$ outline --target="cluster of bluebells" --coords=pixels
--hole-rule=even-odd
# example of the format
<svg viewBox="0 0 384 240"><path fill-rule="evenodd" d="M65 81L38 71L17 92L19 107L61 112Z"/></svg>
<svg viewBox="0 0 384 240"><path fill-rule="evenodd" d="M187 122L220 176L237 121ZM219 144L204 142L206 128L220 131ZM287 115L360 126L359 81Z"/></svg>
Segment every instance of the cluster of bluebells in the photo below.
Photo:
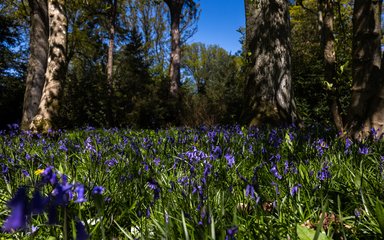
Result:
<svg viewBox="0 0 384 240"><path fill-rule="evenodd" d="M66 207L70 202L77 203L82 203L87 201L84 187L81 183L70 184L66 175L57 173L52 166L48 166L45 170L37 170L36 173L41 176L41 180L35 188L30 199L28 192L29 192L29 188L25 186L21 186L17 191L14 197L9 201L7 205L11 210L10 216L5 221L2 227L2 232L11 232L26 229L32 216L41 214L47 211L48 215L48 224L58 224L57 213L58 207ZM80 220L76 219L75 224L77 235L77 239L87 239L88 235L85 230L84 224ZM41 192L41 190L44 185L48 185L53 189L48 196L44 196ZM104 191L103 187L97 186L93 189L92 194L102 194Z"/></svg>

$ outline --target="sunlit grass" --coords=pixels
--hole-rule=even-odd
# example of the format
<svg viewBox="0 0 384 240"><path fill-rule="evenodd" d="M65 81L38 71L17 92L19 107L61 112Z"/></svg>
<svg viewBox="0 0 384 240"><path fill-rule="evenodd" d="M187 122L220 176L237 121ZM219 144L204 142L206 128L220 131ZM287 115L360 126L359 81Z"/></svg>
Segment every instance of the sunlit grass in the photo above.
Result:
<svg viewBox="0 0 384 240"><path fill-rule="evenodd" d="M343 239L380 238L384 232L383 175L383 142L374 139L363 142L354 142L340 138L333 131L317 127L304 129L288 128L281 129L253 128L249 129L234 126L225 127L190 129L146 130L112 129L106 130L89 128L75 131L54 132L44 136L21 132L16 128L0 133L0 161L2 174L0 189L0 220L3 227L1 236L14 239L47 239L51 237L58 239L138 239L309 239ZM41 198L36 206L37 192ZM20 195L20 189L26 193Z"/></svg>

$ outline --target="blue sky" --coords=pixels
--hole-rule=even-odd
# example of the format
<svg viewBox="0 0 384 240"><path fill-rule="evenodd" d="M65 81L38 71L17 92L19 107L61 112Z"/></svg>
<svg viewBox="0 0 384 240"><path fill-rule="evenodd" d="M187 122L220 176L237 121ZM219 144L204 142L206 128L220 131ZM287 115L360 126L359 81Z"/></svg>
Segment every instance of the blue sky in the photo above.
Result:
<svg viewBox="0 0 384 240"><path fill-rule="evenodd" d="M237 51L241 49L241 45L239 42L241 35L235 30L245 26L244 1L242 0L199 0L201 12L198 24L198 31L187 43L200 42L207 44L216 44L220 46L233 54Z"/></svg>

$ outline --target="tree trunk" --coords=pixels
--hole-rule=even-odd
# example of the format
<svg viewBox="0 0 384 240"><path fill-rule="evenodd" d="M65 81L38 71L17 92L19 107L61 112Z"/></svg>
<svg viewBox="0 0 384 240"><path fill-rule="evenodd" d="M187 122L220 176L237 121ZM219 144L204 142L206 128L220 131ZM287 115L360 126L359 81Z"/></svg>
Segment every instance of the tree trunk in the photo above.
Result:
<svg viewBox="0 0 384 240"><path fill-rule="evenodd" d="M41 98L43 88L45 79L45 72L47 67L48 51L48 44L49 26L48 17L47 0L29 0L30 11L30 52L27 75L22 117L21 128L24 130L28 130L33 118L36 116Z"/></svg>
<svg viewBox="0 0 384 240"><path fill-rule="evenodd" d="M45 132L52 128L55 119L58 115L59 105L59 99L61 91L61 85L65 78L66 72L66 58L67 36L67 20L65 10L65 0L48 0L48 11L50 31L49 32L49 51L47 69L45 76L45 81L42 98L39 107L38 113L33 120L30 127L34 131Z"/></svg>
<svg viewBox="0 0 384 240"><path fill-rule="evenodd" d="M353 19L353 27L352 66L353 76L352 96L349 114L348 125L350 135L352 135L356 138L365 137L371 128L380 129L381 133L384 123L384 105L382 96L384 92L382 81L381 62L381 12L382 0L378 1L370 0L355 0L354 4Z"/></svg>
<svg viewBox="0 0 384 240"><path fill-rule="evenodd" d="M325 69L324 70L324 76L327 83L327 91L329 107L335 124L337 129L341 132L343 132L343 120L341 114L341 106L337 92L336 69L336 56L335 49L334 26L334 4L333 0L319 0L319 24L321 28L321 44L323 52Z"/></svg>
<svg viewBox="0 0 384 240"><path fill-rule="evenodd" d="M289 20L288 1L284 0L261 0L257 1L245 0L246 14L246 47L248 59L248 76L246 86L246 94L248 109L245 115L249 116L250 125L258 125L264 123L275 124L292 123L297 121L296 107L293 98L292 90L290 48L290 31Z"/></svg>
<svg viewBox="0 0 384 240"><path fill-rule="evenodd" d="M181 75L180 72L181 50L180 43L181 36L180 31L180 25L182 9L184 4L184 0L165 0L165 2L168 6L170 11L171 23L171 45L170 68L169 72L170 80L170 93L172 97L179 98L179 88Z"/></svg>
<svg viewBox="0 0 384 240"><path fill-rule="evenodd" d="M116 12L117 10L117 0L113 0L110 16L109 36L108 54L107 59L108 57L107 64L107 79L109 87L109 93L113 92L112 91L113 85L113 53L114 49L115 33Z"/></svg>

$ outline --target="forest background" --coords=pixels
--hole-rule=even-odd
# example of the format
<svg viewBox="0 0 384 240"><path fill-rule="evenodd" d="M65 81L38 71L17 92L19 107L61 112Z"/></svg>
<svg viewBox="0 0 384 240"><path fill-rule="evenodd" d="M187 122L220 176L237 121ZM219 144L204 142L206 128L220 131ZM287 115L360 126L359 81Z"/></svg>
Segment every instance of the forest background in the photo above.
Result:
<svg viewBox="0 0 384 240"><path fill-rule="evenodd" d="M207 45L203 43L187 44L188 40L198 31L197 24L201 10L198 3L182 8L183 12L180 25L181 39L180 43L181 55L180 97L176 102L169 90L170 77L171 29L171 15L166 1L142 1L126 0L122 1L66 1L66 10L68 33L66 70L60 95L60 109L54 125L63 128L73 128L89 125L97 127L117 127L156 128L172 126L189 126L231 124L237 123L248 124L246 100L245 93L250 53L245 45L245 26L238 30L242 36L239 40L243 46L242 52L229 53L218 45ZM353 7L354 1L321 1L310 0L291 2L289 7L290 19L292 86L298 114L302 122L311 123L338 124L332 113L332 99L337 99L340 105L340 116L346 116L351 102L352 73ZM8 124L21 122L28 67L30 26L31 16L30 1L4 1L0 6L0 113L0 128L5 128ZM334 48L335 52L335 74L331 81L327 78L323 41L324 35L319 17L320 5L328 2L332 2ZM112 14L114 23L113 42L113 59L111 69L108 55L111 43L111 24ZM107 70L112 69L113 75Z"/></svg>

